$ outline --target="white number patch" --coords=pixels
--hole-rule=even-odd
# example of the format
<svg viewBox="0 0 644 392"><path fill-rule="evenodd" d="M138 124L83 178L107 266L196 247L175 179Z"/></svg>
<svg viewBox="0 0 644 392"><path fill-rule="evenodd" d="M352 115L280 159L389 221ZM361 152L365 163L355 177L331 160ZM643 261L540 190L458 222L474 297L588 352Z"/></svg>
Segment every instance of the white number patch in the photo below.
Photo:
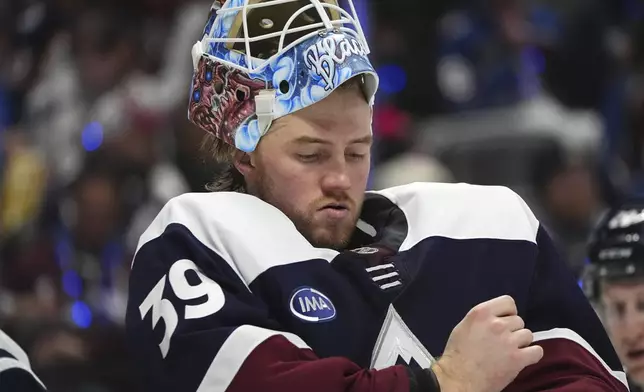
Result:
<svg viewBox="0 0 644 392"><path fill-rule="evenodd" d="M162 277L139 306L142 321L148 313L152 310L152 328L155 328L159 320L163 319L165 326L164 337L159 345L163 358L167 356L170 346L170 341L177 327L179 319L176 309L169 300L162 297L167 277L174 293L181 300L187 301L206 297L206 302L196 305L184 305L184 319L197 319L209 316L219 311L225 305L225 297L220 285L204 275L192 261L183 258L172 265L168 274ZM187 281L186 272L191 270L195 272L200 280L198 284L192 285Z"/></svg>
<svg viewBox="0 0 644 392"><path fill-rule="evenodd" d="M371 363L371 368L378 370L386 368L398 364L399 357L408 364L415 362L422 368L429 368L434 361L434 359L405 323L391 304L378 338L373 353Z"/></svg>

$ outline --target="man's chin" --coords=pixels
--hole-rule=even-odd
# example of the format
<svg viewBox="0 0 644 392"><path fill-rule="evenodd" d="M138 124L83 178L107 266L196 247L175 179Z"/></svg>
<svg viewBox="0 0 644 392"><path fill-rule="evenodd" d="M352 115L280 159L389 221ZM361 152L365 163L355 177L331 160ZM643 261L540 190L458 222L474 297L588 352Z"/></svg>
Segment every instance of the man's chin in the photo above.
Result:
<svg viewBox="0 0 644 392"><path fill-rule="evenodd" d="M626 362L627 367L629 376L639 385L640 385L644 386L644 364L640 363L635 364Z"/></svg>
<svg viewBox="0 0 644 392"><path fill-rule="evenodd" d="M341 250L345 249L348 244L354 229L344 226L346 227L323 228L315 230L310 238L310 241L313 246L320 248L328 248L340 251Z"/></svg>

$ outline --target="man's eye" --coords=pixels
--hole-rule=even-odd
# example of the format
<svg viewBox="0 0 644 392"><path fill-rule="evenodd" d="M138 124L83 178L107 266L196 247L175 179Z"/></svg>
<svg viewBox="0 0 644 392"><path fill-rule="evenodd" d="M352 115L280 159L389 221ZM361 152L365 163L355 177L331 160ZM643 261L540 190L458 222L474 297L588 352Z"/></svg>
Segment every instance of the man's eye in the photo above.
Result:
<svg viewBox="0 0 644 392"><path fill-rule="evenodd" d="M365 158L366 156L366 154L360 154L354 153L352 154L347 154L350 159L354 161L359 161Z"/></svg>
<svg viewBox="0 0 644 392"><path fill-rule="evenodd" d="M297 154L298 159L303 162L308 163L316 161L319 157L319 154Z"/></svg>
<svg viewBox="0 0 644 392"><path fill-rule="evenodd" d="M623 318L624 315L626 310L626 304L621 302L620 303L616 303L612 304L607 307L607 313L613 317L622 318Z"/></svg>

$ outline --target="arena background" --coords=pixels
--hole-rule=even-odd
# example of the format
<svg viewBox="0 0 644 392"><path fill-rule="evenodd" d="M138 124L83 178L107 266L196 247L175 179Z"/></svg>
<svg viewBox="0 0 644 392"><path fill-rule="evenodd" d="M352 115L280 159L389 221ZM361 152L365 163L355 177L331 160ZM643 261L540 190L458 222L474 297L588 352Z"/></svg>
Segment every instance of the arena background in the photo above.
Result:
<svg viewBox="0 0 644 392"><path fill-rule="evenodd" d="M51 391L82 392L137 391L136 366L129 362L122 332L129 265L137 238L167 200L186 191L201 192L218 169L199 148L203 134L185 119L191 68L190 48L202 31L211 2L182 0L0 0L0 326L28 351L34 369ZM644 191L643 1L637 0L356 0L382 82L373 121L376 140L372 187L379 188L414 181L464 182L507 185L523 196L552 233L572 270L578 275L584 263L584 245L590 228L603 209L624 195Z"/></svg>

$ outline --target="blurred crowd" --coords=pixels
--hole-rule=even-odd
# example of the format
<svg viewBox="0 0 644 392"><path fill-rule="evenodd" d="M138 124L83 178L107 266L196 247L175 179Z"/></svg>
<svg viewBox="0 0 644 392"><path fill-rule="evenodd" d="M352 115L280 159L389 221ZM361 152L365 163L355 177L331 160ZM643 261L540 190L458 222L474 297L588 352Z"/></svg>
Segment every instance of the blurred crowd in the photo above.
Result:
<svg viewBox="0 0 644 392"><path fill-rule="evenodd" d="M190 47L201 35L211 0L0 0L0 326L27 350L35 370L52 391L137 391L136 367L129 363L122 332L129 265L140 234L168 199L185 192L202 192L218 169L200 149L202 133L186 120L186 106L192 70ZM625 194L644 192L644 3L640 0L356 0L382 82L374 115L375 148L371 187L381 188L414 181L466 182L509 186L524 197L553 234L572 270L579 275L585 261L585 245L589 230L603 209Z"/></svg>

